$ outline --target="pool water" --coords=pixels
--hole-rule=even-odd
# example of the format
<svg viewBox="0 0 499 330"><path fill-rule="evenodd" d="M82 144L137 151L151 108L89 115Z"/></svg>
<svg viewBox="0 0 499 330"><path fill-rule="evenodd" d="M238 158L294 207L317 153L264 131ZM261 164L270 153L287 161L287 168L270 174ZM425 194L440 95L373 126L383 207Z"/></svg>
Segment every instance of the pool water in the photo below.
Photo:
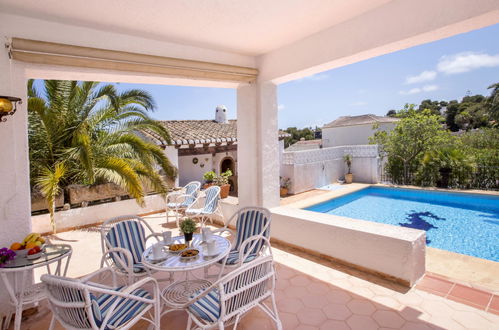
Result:
<svg viewBox="0 0 499 330"><path fill-rule="evenodd" d="M305 208L307 210L394 225L418 229L426 231L427 245L432 247L495 261L499 261L499 196L475 194L455 193L408 189L377 187L371 187L321 203Z"/></svg>

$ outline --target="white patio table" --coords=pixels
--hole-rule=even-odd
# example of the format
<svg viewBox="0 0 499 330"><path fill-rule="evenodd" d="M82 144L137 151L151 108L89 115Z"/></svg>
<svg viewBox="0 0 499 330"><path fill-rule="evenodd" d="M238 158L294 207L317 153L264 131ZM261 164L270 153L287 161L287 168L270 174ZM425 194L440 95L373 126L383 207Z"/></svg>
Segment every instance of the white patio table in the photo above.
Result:
<svg viewBox="0 0 499 330"><path fill-rule="evenodd" d="M18 256L13 260L6 262L0 269L0 276L8 292L11 304L15 309L15 317L14 330L20 330L23 307L25 305L34 304L45 298L45 291L42 283L31 284L32 271L36 268L42 267L46 267L47 273L62 276L66 275L67 270L72 252L71 246L66 244L58 244L54 245L46 245L43 249L43 253L39 258L32 260L27 259L26 257ZM9 325L12 316L11 312L7 317L4 325ZM51 269L50 264L55 264L55 270ZM66 259L65 265L62 264L64 259Z"/></svg>
<svg viewBox="0 0 499 330"><path fill-rule="evenodd" d="M203 243L201 239L201 235L195 234L190 244L190 248L195 248L199 250L199 255L192 259L184 260L180 257L180 254L166 251L164 257L156 261L152 261L152 247L147 248L144 252L142 260L143 265L156 271L173 272L185 272L185 278L174 282L163 289L162 294L164 300L166 304L173 308L183 305L190 299L191 295L201 289L209 287L212 283L208 280L204 278L198 278L191 272L209 266L227 257L230 251L231 245L230 241L226 238L218 235L213 235L211 239L215 240L216 248L216 253L212 256L207 256L204 254ZM172 237L173 243L184 243L184 236Z"/></svg>

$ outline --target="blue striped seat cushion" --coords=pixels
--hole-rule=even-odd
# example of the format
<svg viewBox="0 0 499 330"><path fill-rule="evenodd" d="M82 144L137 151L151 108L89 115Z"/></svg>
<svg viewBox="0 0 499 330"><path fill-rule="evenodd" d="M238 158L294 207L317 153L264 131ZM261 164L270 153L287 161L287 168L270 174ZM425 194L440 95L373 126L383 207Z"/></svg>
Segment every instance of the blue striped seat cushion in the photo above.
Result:
<svg viewBox="0 0 499 330"><path fill-rule="evenodd" d="M141 312L146 307L145 303L108 294L103 294L98 297L92 296L92 309L96 324L100 327L110 308L117 299L119 301L114 310L112 315L108 321L105 329L115 329L121 326ZM132 295L152 299L152 298L148 292L142 289L138 289L131 292ZM120 291L123 287L118 288L114 291Z"/></svg>
<svg viewBox="0 0 499 330"><path fill-rule="evenodd" d="M194 215L199 214L208 215L213 213L211 212L209 212L204 209L199 208L195 209L192 208L192 209L187 210L186 213L188 215Z"/></svg>
<svg viewBox="0 0 499 330"><path fill-rule="evenodd" d="M189 206L189 204L188 204L184 201L185 202L177 203L168 203L167 206L169 209L181 208L185 208Z"/></svg>
<svg viewBox="0 0 499 330"><path fill-rule="evenodd" d="M217 289L213 289L205 296L189 306L188 308L190 312L209 322L215 322L219 319L220 315L220 297ZM194 294L191 298L193 298L203 292L203 289Z"/></svg>
<svg viewBox="0 0 499 330"><path fill-rule="evenodd" d="M239 251L234 250L230 252L227 258L226 263L228 265L233 265L239 262ZM245 263L249 262L255 259L257 255L253 253L250 253L246 258L244 262ZM220 260L219 263L223 263L223 260Z"/></svg>

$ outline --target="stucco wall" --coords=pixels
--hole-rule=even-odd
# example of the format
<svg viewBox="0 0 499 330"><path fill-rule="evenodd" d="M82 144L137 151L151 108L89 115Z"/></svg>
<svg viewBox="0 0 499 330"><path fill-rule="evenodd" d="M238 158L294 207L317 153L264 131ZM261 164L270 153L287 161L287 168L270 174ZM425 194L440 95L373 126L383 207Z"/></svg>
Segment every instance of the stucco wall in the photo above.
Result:
<svg viewBox="0 0 499 330"><path fill-rule="evenodd" d="M423 231L360 220L346 218L333 215L283 207L271 208L272 216L271 237L301 247L332 257L351 264L396 278L412 286L425 274L425 232Z"/></svg>
<svg viewBox="0 0 499 330"><path fill-rule="evenodd" d="M322 141L323 147L330 147L350 145L364 145L369 144L369 137L374 135L375 131L372 127L372 124L367 124L365 125L357 125L353 126L339 127L323 128L322 133ZM388 131L393 129L395 127L395 123L380 123L378 130Z"/></svg>
<svg viewBox="0 0 499 330"><path fill-rule="evenodd" d="M213 158L211 154L201 154L203 155L187 156L179 156L179 185L182 186L186 185L189 181L198 181L202 182L204 173L213 169ZM193 158L198 158L198 164L193 164ZM201 167L202 164L205 167Z"/></svg>
<svg viewBox="0 0 499 330"><path fill-rule="evenodd" d="M342 179L347 171L343 156L347 154L352 154L352 171L355 182L372 183L376 183L379 181L378 164L379 159L376 145L360 145L356 146L343 146L301 151L287 152L282 153L281 176L288 177L291 179L291 186L289 192L294 194L320 187L332 183L336 183L338 179Z"/></svg>

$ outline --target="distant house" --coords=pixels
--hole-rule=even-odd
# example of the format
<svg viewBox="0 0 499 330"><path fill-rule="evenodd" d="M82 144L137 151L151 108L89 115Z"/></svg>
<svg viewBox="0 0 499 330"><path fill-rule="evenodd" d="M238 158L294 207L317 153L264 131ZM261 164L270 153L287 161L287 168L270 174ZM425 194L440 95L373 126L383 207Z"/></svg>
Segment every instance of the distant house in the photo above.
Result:
<svg viewBox="0 0 499 330"><path fill-rule="evenodd" d="M287 148L286 147L285 151L300 151L305 150L318 149L322 148L322 140L320 139L309 140L305 140L302 138L303 140L298 141Z"/></svg>
<svg viewBox="0 0 499 330"><path fill-rule="evenodd" d="M367 115L351 116L343 116L326 125L322 129L322 144L323 148L348 145L362 145L369 144L369 137L374 134L373 125L378 123L378 130L391 131L399 120L398 118L379 116L372 114L365 114Z"/></svg>
<svg viewBox="0 0 499 330"><path fill-rule="evenodd" d="M228 169L232 170L233 176L229 178L232 193L237 193L237 120L227 120L227 114L228 110L224 105L216 107L215 116L215 120L178 120L160 121L169 132L171 137L171 145L160 139L152 132L145 133L163 148L165 153L170 160L178 169L178 185L183 186L192 180L202 181L204 172L211 171L218 173L224 172ZM283 139L290 134L283 132L279 132L280 151L284 150L284 143Z"/></svg>

